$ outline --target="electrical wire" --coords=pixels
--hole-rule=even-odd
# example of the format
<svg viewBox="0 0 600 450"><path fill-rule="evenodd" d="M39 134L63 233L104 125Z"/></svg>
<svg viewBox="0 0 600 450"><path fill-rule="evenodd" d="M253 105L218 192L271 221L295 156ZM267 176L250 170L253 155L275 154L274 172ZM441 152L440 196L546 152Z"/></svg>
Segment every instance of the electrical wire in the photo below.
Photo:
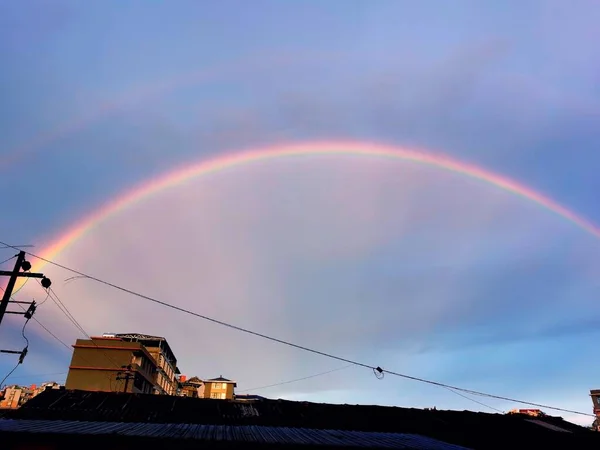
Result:
<svg viewBox="0 0 600 450"><path fill-rule="evenodd" d="M516 399L468 389L409 375L375 366L297 344L254 331L213 318L166 302L118 285L114 283L98 278L35 254L26 252L30 256L72 273L137 297L160 305L231 329L314 354L368 369L380 374L387 374L410 380L457 391L466 394L490 398L531 406L574 414L595 417L593 414ZM0 244L19 250L23 250L0 241Z"/></svg>
<svg viewBox="0 0 600 450"><path fill-rule="evenodd" d="M5 381L15 372L19 365L21 365L24 358L28 350L29 346L29 340L25 334L26 327L30 320L28 317L23 325L21 332L22 336L26 343L26 345L22 352L18 361L14 368L4 377L0 383L0 389L4 386Z"/></svg>
<svg viewBox="0 0 600 450"><path fill-rule="evenodd" d="M447 389L451 392L461 397L478 404L487 408L491 410L493 410L502 414L505 412L501 410L491 406L487 404L476 400L457 391L453 390L449 388L445 388Z"/></svg>
<svg viewBox="0 0 600 450"><path fill-rule="evenodd" d="M37 306L40 307L50 298L52 298L59 308L75 325L79 330L91 340L93 344L97 346L93 340L89 336L64 305L60 299L54 292L42 287L46 292L46 298ZM71 353L72 353L72 347L67 344L59 338L35 317L31 318L52 337ZM109 358L106 352L102 351L107 358L111 360L115 367L121 367L111 358ZM107 374L108 379L112 390L112 383L113 381L109 374ZM24 311L27 310L19 303L15 303ZM88 359L84 357L81 358L91 364L94 364ZM11 300L16 301L13 294L11 296ZM62 305L66 309L64 310L58 305ZM56 300L50 295L54 294ZM4 291L4 289L0 287L0 290ZM6 377L9 378L10 374ZM41 285L38 279L38 283ZM10 373L14 372L14 370Z"/></svg>
<svg viewBox="0 0 600 450"><path fill-rule="evenodd" d="M72 351L71 347L59 338L51 331L37 319L33 316L33 320L43 329L52 337L63 346L70 352Z"/></svg>
<svg viewBox="0 0 600 450"><path fill-rule="evenodd" d="M27 318L22 328L21 333L23 338L26 342L26 347L24 348L28 349L30 343L29 340L25 334L25 329L27 325L31 319L29 318Z"/></svg>
<svg viewBox="0 0 600 450"><path fill-rule="evenodd" d="M52 337L60 343L66 348L70 351L71 351L71 347L60 339L35 317L32 317L32 321L33 320ZM17 307L18 305L23 311L27 311L26 310L22 305L17 303ZM46 299L40 303L39 307L40 306L49 298L49 295L47 295ZM14 293L12 297L11 295L11 300L15 301L14 298ZM4 291L4 288L0 287L0 290Z"/></svg>
<svg viewBox="0 0 600 450"><path fill-rule="evenodd" d="M7 259L0 262L0 265L2 265L17 257L17 255L14 255L12 256Z"/></svg>
<svg viewBox="0 0 600 450"><path fill-rule="evenodd" d="M30 280L30 277L27 277L25 281L22 284L22 285L15 290L12 295L15 295L22 290L25 286Z"/></svg>
<svg viewBox="0 0 600 450"><path fill-rule="evenodd" d="M56 294L51 287L47 290L50 297L55 304L73 325L85 336L89 339L90 337L83 327L80 324L71 313L64 303L60 299Z"/></svg>
<svg viewBox="0 0 600 450"><path fill-rule="evenodd" d="M50 297L50 293L48 290L46 293L46 296L42 302L37 305L38 309L40 307L47 302L47 301Z"/></svg>
<svg viewBox="0 0 600 450"><path fill-rule="evenodd" d="M108 361L113 364L115 368L119 369L123 366L113 359L105 350L101 348L85 330L61 300L61 299L51 287L46 290L49 293L50 297L59 309L86 338L103 354ZM110 373L106 374L112 392L113 389L113 379ZM39 280L37 280L41 287L44 289ZM83 357L88 363L91 362Z"/></svg>
<svg viewBox="0 0 600 450"><path fill-rule="evenodd" d="M24 375L13 377L10 378L14 379L24 379L37 378L50 376L61 375L65 375L69 373L67 372L59 372L55 373L35 374L28 375Z"/></svg>
<svg viewBox="0 0 600 450"><path fill-rule="evenodd" d="M335 369L304 377L282 382L277 383L258 387L247 389L239 392L245 392L256 391L269 388L288 384L322 376L338 371L346 369L354 366L353 363L345 366Z"/></svg>
<svg viewBox="0 0 600 450"><path fill-rule="evenodd" d="M2 380L0 383L0 390L3 390L5 386L4 387L4 382L14 373L20 364L20 362L18 362L8 373Z"/></svg>

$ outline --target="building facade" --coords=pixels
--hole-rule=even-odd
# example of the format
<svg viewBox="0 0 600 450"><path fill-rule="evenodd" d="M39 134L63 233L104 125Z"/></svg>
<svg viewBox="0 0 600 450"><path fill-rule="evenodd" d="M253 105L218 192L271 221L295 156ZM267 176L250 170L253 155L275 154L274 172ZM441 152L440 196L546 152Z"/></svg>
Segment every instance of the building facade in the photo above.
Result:
<svg viewBox="0 0 600 450"><path fill-rule="evenodd" d="M226 400L231 400L234 398L235 394L234 390L237 386L236 382L222 377L222 376L212 379L204 380L204 387L203 398L217 399Z"/></svg>
<svg viewBox="0 0 600 450"><path fill-rule="evenodd" d="M157 371L157 362L146 348L140 342L131 342L109 335L88 339L78 339L74 346L74 350L65 385L67 389L94 391L144 393L152 393L156 391L155 380L155 375Z"/></svg>
<svg viewBox="0 0 600 450"><path fill-rule="evenodd" d="M155 393L166 395L176 395L179 383L176 376L180 374L177 365L177 360L166 339L166 338L134 333L127 334L115 334L114 337L126 342L141 344L150 354L156 362L156 370L154 376Z"/></svg>

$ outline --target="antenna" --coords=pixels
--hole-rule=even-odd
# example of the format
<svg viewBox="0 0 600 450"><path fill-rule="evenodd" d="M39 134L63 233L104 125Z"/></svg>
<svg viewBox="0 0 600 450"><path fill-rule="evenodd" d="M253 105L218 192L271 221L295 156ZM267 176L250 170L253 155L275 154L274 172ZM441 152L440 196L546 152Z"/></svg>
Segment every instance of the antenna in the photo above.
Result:
<svg viewBox="0 0 600 450"><path fill-rule="evenodd" d="M34 247L36 246L27 244L23 245L8 245L8 244L1 247L0 248L1 249L16 248L14 249L25 248L30 248Z"/></svg>

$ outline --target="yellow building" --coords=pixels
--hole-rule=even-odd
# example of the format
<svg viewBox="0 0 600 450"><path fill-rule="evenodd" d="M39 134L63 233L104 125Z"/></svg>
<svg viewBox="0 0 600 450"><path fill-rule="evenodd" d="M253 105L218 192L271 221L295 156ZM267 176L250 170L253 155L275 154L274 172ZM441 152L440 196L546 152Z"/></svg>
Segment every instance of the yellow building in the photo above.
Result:
<svg viewBox="0 0 600 450"><path fill-rule="evenodd" d="M234 397L234 390L237 386L237 382L221 377L207 380L204 380L204 388L203 397L213 399L232 400Z"/></svg>
<svg viewBox="0 0 600 450"><path fill-rule="evenodd" d="M19 407L23 403L24 395L24 388L17 386L13 386L5 388L4 395L0 403L0 408L5 408L14 409Z"/></svg>

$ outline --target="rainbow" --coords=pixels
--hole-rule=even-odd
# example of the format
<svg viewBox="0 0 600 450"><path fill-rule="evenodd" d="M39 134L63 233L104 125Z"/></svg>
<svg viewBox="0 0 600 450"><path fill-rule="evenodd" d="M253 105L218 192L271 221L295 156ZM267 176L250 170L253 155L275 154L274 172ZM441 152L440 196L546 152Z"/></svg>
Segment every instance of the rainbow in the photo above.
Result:
<svg viewBox="0 0 600 450"><path fill-rule="evenodd" d="M81 238L98 224L132 205L161 191L178 186L194 178L224 171L236 167L248 165L262 161L284 158L332 155L347 156L361 156L375 158L387 158L420 164L464 175L484 182L534 202L569 221L596 237L600 238L600 229L596 225L549 198L519 183L476 166L441 155L431 154L416 150L371 143L343 142L318 142L314 143L293 144L239 152L201 161L195 164L186 166L137 187L101 208L78 223L43 250L42 257L52 260L65 249ZM45 264L42 260L33 265L38 269Z"/></svg>

